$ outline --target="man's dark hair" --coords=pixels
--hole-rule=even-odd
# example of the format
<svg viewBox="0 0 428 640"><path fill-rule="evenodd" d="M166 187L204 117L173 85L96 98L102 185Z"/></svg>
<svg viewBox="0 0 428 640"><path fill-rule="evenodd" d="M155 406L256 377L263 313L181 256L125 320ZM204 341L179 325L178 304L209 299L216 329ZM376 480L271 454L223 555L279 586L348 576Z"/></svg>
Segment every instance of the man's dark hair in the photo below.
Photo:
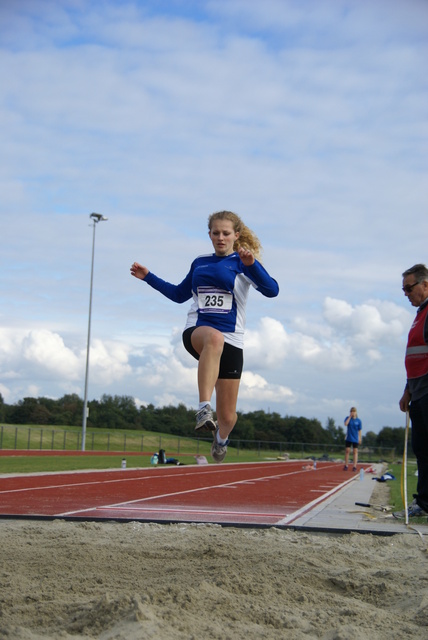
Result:
<svg viewBox="0 0 428 640"><path fill-rule="evenodd" d="M428 281L428 268L423 264L417 264L406 270L403 274L402 273L403 278L413 274L415 276L416 282L420 283L424 281Z"/></svg>

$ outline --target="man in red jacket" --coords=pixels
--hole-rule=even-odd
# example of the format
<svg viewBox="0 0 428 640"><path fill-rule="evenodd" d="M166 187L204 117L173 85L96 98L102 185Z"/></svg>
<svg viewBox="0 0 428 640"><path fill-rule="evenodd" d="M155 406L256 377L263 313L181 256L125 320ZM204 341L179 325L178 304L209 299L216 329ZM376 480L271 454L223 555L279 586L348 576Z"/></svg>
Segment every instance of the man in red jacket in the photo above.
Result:
<svg viewBox="0 0 428 640"><path fill-rule="evenodd" d="M412 427L411 445L417 460L418 473L417 492L414 496L414 500L408 508L408 517L424 516L428 514L428 268L423 264L417 264L403 273L403 290L412 305L418 308L416 316L409 332L405 360L405 364L407 375L407 383L402 397L399 402L400 408L403 412L409 411ZM405 511L394 513L397 518L405 517Z"/></svg>

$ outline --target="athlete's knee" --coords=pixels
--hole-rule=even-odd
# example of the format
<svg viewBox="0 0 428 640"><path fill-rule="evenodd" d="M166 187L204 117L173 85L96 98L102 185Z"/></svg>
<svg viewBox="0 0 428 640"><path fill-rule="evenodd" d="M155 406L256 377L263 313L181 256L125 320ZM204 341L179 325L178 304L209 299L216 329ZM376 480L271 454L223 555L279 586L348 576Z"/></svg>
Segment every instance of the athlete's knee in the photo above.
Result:
<svg viewBox="0 0 428 640"><path fill-rule="evenodd" d="M224 346L224 337L222 333L216 330L211 328L207 328L207 330L202 331L197 334L196 330L192 336L192 339L195 338L195 343L199 346L201 351L206 349L207 350L213 351L221 354L223 350Z"/></svg>
<svg viewBox="0 0 428 640"><path fill-rule="evenodd" d="M217 413L218 422L219 426L223 427L225 429L230 433L236 424L237 420L237 413L233 412L223 411L220 415Z"/></svg>

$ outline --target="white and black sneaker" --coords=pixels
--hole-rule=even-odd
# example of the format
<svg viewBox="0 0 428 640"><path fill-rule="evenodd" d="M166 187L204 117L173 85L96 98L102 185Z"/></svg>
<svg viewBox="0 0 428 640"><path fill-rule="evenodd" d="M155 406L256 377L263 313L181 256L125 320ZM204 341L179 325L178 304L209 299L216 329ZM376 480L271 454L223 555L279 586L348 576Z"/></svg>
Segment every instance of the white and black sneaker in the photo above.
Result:
<svg viewBox="0 0 428 640"><path fill-rule="evenodd" d="M196 413L196 425L195 430L196 432L211 431L215 431L216 425L213 417L213 413L210 404L207 404L201 409Z"/></svg>
<svg viewBox="0 0 428 640"><path fill-rule="evenodd" d="M408 518L416 517L420 517L427 516L428 514L425 510L423 510L417 503L415 498L409 506L408 505L407 514ZM406 512L404 509L403 511L395 512L392 514L394 518L399 519L404 519L406 516Z"/></svg>
<svg viewBox="0 0 428 640"><path fill-rule="evenodd" d="M219 430L217 425L214 434L214 439L211 448L211 455L213 459L216 463L222 463L227 453L227 446L229 443L229 439L223 444L219 444L217 440L217 434Z"/></svg>

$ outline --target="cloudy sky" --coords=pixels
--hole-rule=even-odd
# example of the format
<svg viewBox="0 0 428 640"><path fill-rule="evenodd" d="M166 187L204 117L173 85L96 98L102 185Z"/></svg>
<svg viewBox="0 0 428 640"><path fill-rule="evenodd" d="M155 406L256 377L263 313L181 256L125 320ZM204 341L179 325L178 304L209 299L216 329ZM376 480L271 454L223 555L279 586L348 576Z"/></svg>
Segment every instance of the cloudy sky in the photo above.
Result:
<svg viewBox="0 0 428 640"><path fill-rule="evenodd" d="M238 408L319 418L324 427L329 416L341 425L351 404L357 406L365 431L406 424L397 404L405 382L403 358L407 334L415 312L401 291L401 272L417 262L427 262L427 80L428 2L422 0L57 0L0 1L1 252L0 299L0 393L9 405L27 396L60 397L67 393L84 394L93 226L88 215L95 210L109 219L96 225L89 400L107 394L133 396L138 404L197 406L196 363L183 349L180 336L189 304L176 305L128 274L135 259L166 280L180 283L194 257L212 250L207 234L207 215L224 208L235 210L262 240L264 265L280 285L280 297L268 300L253 290L249 297L245 363Z"/></svg>

